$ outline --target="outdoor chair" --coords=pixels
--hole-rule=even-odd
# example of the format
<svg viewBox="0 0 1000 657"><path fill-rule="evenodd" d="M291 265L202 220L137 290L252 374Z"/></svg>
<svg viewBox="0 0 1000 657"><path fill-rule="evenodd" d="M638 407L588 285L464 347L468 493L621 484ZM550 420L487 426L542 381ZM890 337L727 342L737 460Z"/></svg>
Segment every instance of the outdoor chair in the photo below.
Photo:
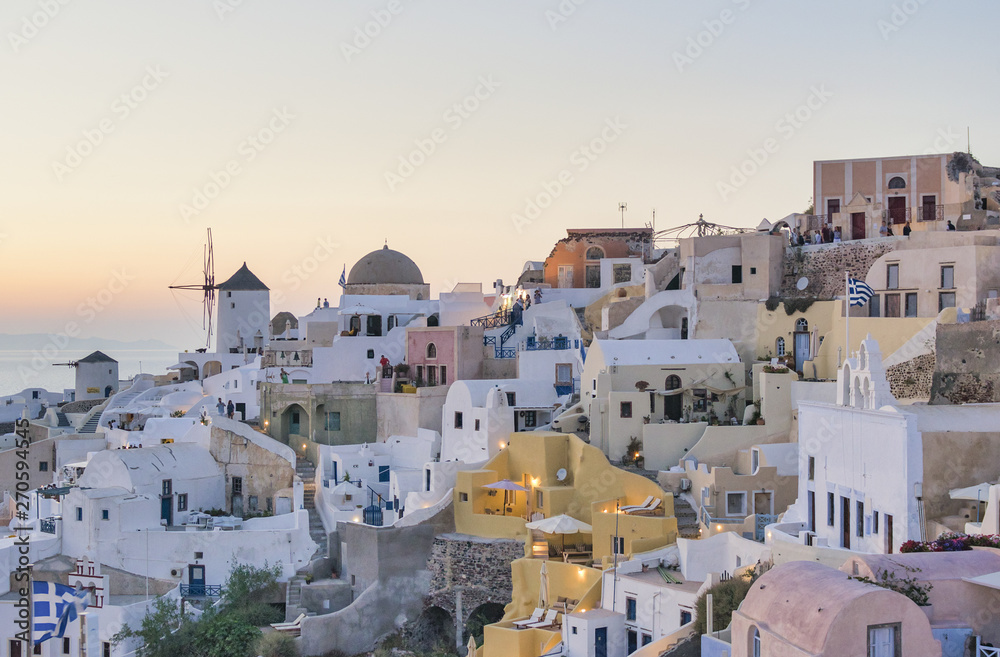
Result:
<svg viewBox="0 0 1000 657"><path fill-rule="evenodd" d="M637 515L651 515L655 514L657 510L662 505L662 499L656 498L653 503L643 508L632 511L631 513Z"/></svg>
<svg viewBox="0 0 1000 657"><path fill-rule="evenodd" d="M619 511L627 513L635 510L639 510L645 508L652 503L655 498L653 495L647 497L643 503L639 505L632 505L620 506Z"/></svg>
<svg viewBox="0 0 1000 657"><path fill-rule="evenodd" d="M529 629L549 627L555 625L559 609L549 609L542 620L537 622L525 625L524 627Z"/></svg>
<svg viewBox="0 0 1000 657"><path fill-rule="evenodd" d="M539 622L544 612L544 608L536 608L532 614L529 618L522 620L513 622L513 625L518 628L526 627L528 625Z"/></svg>

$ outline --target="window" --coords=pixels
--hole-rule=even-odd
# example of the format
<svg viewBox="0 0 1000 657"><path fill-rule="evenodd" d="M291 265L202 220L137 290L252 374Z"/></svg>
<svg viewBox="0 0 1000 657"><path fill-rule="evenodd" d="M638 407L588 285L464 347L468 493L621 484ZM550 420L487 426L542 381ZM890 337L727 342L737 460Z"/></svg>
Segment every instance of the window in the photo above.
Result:
<svg viewBox="0 0 1000 657"><path fill-rule="evenodd" d="M34 390L33 392L32 390L32 399L39 399L39 392L38 390Z"/></svg>
<svg viewBox="0 0 1000 657"><path fill-rule="evenodd" d="M291 415L291 420L292 424L299 424L300 422L300 413L297 411L293 411Z"/></svg>
<svg viewBox="0 0 1000 657"><path fill-rule="evenodd" d="M474 430L476 431L480 431L480 419L475 419L474 424Z"/></svg>
<svg viewBox="0 0 1000 657"><path fill-rule="evenodd" d="M809 328L808 321L804 318L800 318L796 320L795 327L795 332L808 332Z"/></svg>
<svg viewBox="0 0 1000 657"><path fill-rule="evenodd" d="M248 506L251 513L258 511L258 496L250 495L248 498Z"/></svg>
<svg viewBox="0 0 1000 657"><path fill-rule="evenodd" d="M879 534L879 512L873 510L872 519L872 534Z"/></svg>
<svg viewBox="0 0 1000 657"><path fill-rule="evenodd" d="M232 495L242 495L242 477L232 477Z"/></svg>
<svg viewBox="0 0 1000 657"><path fill-rule="evenodd" d="M177 511L186 511L188 507L188 494L179 494L177 498Z"/></svg>
<svg viewBox="0 0 1000 657"><path fill-rule="evenodd" d="M439 368L440 379L439 382L440 385L447 385L447 371L446 366L442 365Z"/></svg>
<svg viewBox="0 0 1000 657"><path fill-rule="evenodd" d="M808 481L815 481L815 457L809 455L808 460Z"/></svg>
<svg viewBox="0 0 1000 657"><path fill-rule="evenodd" d="M536 509L542 509L544 506L544 496L542 490L536 490Z"/></svg>
<svg viewBox="0 0 1000 657"><path fill-rule="evenodd" d="M887 185L888 189L906 189L906 182L904 178L899 176L894 176L889 180Z"/></svg>
<svg viewBox="0 0 1000 657"><path fill-rule="evenodd" d="M620 402L620 418L632 418L632 402Z"/></svg>
<svg viewBox="0 0 1000 657"><path fill-rule="evenodd" d="M900 317L900 294L885 294L885 317L893 317L897 318Z"/></svg>
<svg viewBox="0 0 1000 657"><path fill-rule="evenodd" d="M750 267L750 275L756 275L757 272L757 268L755 267Z"/></svg>
<svg viewBox="0 0 1000 657"><path fill-rule="evenodd" d="M917 317L917 293L905 293L905 304L904 313L905 317Z"/></svg>
<svg viewBox="0 0 1000 657"><path fill-rule="evenodd" d="M746 515L746 502L747 496L745 492L726 493L726 515Z"/></svg>
<svg viewBox="0 0 1000 657"><path fill-rule="evenodd" d="M647 645L652 642L652 637L650 634L646 633L642 633L641 638L641 645L643 646Z"/></svg>
<svg viewBox="0 0 1000 657"><path fill-rule="evenodd" d="M939 312L943 309L956 306L956 294L953 292L941 292L939 295Z"/></svg>
<svg viewBox="0 0 1000 657"><path fill-rule="evenodd" d="M689 623L693 620L693 612L686 610L680 610L680 624L681 626L685 625Z"/></svg>
<svg viewBox="0 0 1000 657"><path fill-rule="evenodd" d="M327 412L325 415L325 424L324 426L326 431L341 431L341 416L340 412Z"/></svg>
<svg viewBox="0 0 1000 657"><path fill-rule="evenodd" d="M778 337L776 340L776 356L781 357L786 356L786 350L785 341L783 337Z"/></svg>
<svg viewBox="0 0 1000 657"><path fill-rule="evenodd" d="M955 289L954 280L954 265L946 265L941 267L941 283L940 287L943 289Z"/></svg>
<svg viewBox="0 0 1000 657"><path fill-rule="evenodd" d="M705 412L707 409L707 389L692 389L693 403L693 410L696 412Z"/></svg>
<svg viewBox="0 0 1000 657"><path fill-rule="evenodd" d="M585 256L587 260L598 260L604 258L604 252L602 248L593 246L586 251L586 256Z"/></svg>
<svg viewBox="0 0 1000 657"><path fill-rule="evenodd" d="M624 545L624 537L620 536L612 536L612 554L625 554Z"/></svg>
<svg viewBox="0 0 1000 657"><path fill-rule="evenodd" d="M386 465L379 465L378 468L378 479L380 483L385 483L389 482L390 478L390 466Z"/></svg>
<svg viewBox="0 0 1000 657"><path fill-rule="evenodd" d="M512 407L516 405L516 392L506 392L507 404Z"/></svg>
<svg viewBox="0 0 1000 657"><path fill-rule="evenodd" d="M459 493L458 496L458 501L461 502L468 502L469 500L469 494L467 493Z"/></svg>
<svg viewBox="0 0 1000 657"><path fill-rule="evenodd" d="M559 363L555 365L555 385L560 386L568 386L572 385L572 364L566 363Z"/></svg>
<svg viewBox="0 0 1000 657"><path fill-rule="evenodd" d="M416 365L416 381L422 385L424 378L424 367L421 365Z"/></svg>
<svg viewBox="0 0 1000 657"><path fill-rule="evenodd" d="M869 306L869 317L880 317L880 295L876 294L870 298L868 306Z"/></svg>
<svg viewBox="0 0 1000 657"><path fill-rule="evenodd" d="M759 631L756 627L753 627L750 636L750 640L749 653L750 657L761 657L761 639Z"/></svg>
<svg viewBox="0 0 1000 657"><path fill-rule="evenodd" d="M437 355L437 351L435 343L428 343L426 347L426 358L431 359L436 359Z"/></svg>
<svg viewBox="0 0 1000 657"><path fill-rule="evenodd" d="M111 657L112 653L111 652L111 642L102 642L102 657Z"/></svg>
<svg viewBox="0 0 1000 657"><path fill-rule="evenodd" d="M637 603L636 598L632 597L626 597L626 621L635 621L637 614Z"/></svg>
<svg viewBox="0 0 1000 657"><path fill-rule="evenodd" d="M899 289L899 266L897 262L893 264L888 264L886 271L886 289Z"/></svg>
<svg viewBox="0 0 1000 657"><path fill-rule="evenodd" d="M574 636L575 635L578 633L578 629L576 626L572 626L571 628L571 632Z"/></svg>
<svg viewBox="0 0 1000 657"><path fill-rule="evenodd" d="M831 491L828 495L828 520L827 524L831 527L835 525L835 495Z"/></svg>
<svg viewBox="0 0 1000 657"><path fill-rule="evenodd" d="M162 482L162 493L165 497L172 494L172 480L168 479L164 479Z"/></svg>
<svg viewBox="0 0 1000 657"><path fill-rule="evenodd" d="M454 428L458 429L463 428L463 416L462 412L454 412Z"/></svg>
<svg viewBox="0 0 1000 657"><path fill-rule="evenodd" d="M48 462L46 461L40 461L39 464L39 471L43 472L47 472L48 470Z"/></svg>
<svg viewBox="0 0 1000 657"><path fill-rule="evenodd" d="M598 288L601 286L600 267L599 265L587 265L585 268L585 287L590 288Z"/></svg>
<svg viewBox="0 0 1000 657"><path fill-rule="evenodd" d="M537 427L537 415L536 411L532 410L527 411L523 411L524 415L524 419L523 426L527 428Z"/></svg>
<svg viewBox="0 0 1000 657"><path fill-rule="evenodd" d="M435 366L427 366L427 380L428 386L436 386L438 383L438 378L437 373L438 368Z"/></svg>
<svg viewBox="0 0 1000 657"><path fill-rule="evenodd" d="M39 644L35 644L32 650L32 655L42 655L41 649L42 647L40 643ZM12 643L17 643L17 652L15 652L14 646L11 646L11 655L15 655L20 653L20 644L16 642L12 641Z"/></svg>
<svg viewBox="0 0 1000 657"><path fill-rule="evenodd" d="M901 653L900 637L901 623L872 626L868 626L868 657L898 657Z"/></svg>
<svg viewBox="0 0 1000 657"><path fill-rule="evenodd" d="M374 359L375 357L375 352L373 349L369 349L368 351L367 349L366 355L367 359ZM295 355L295 359L298 360L298 354L296 351Z"/></svg>
<svg viewBox="0 0 1000 657"><path fill-rule="evenodd" d="M67 655L70 654L70 640L68 637L64 637L63 640L62 652Z"/></svg>
<svg viewBox="0 0 1000 657"><path fill-rule="evenodd" d="M82 521L83 519L83 511L82 507L76 507L75 510L75 516L77 521Z"/></svg>
<svg viewBox="0 0 1000 657"><path fill-rule="evenodd" d="M101 514L101 518L104 522L105 521L109 520L109 509L102 509Z"/></svg>
<svg viewBox="0 0 1000 657"><path fill-rule="evenodd" d="M732 265L731 270L731 282L734 284L738 284L742 283L742 265Z"/></svg>
<svg viewBox="0 0 1000 657"><path fill-rule="evenodd" d="M857 537L864 537L864 502L860 500L856 502L856 516L855 520Z"/></svg>
<svg viewBox="0 0 1000 657"><path fill-rule="evenodd" d="M231 302L231 309L234 309L235 307L235 302Z"/></svg>
<svg viewBox="0 0 1000 657"><path fill-rule="evenodd" d="M632 269L631 265L626 263L627 264L614 264L613 269L613 276L615 284L632 282Z"/></svg>

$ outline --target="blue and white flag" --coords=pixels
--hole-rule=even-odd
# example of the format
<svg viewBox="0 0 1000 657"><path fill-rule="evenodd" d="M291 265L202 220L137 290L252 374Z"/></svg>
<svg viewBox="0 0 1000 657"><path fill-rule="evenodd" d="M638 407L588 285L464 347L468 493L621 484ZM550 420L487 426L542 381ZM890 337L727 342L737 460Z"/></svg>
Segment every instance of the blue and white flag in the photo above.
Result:
<svg viewBox="0 0 1000 657"><path fill-rule="evenodd" d="M341 275L338 283L340 287L345 288L346 286L346 265L344 265L344 268Z"/></svg>
<svg viewBox="0 0 1000 657"><path fill-rule="evenodd" d="M88 591L77 591L71 587L52 582L34 581L32 585L33 644L38 644L52 638L59 638L63 637L69 624L77 619L79 614L88 607Z"/></svg>
<svg viewBox="0 0 1000 657"><path fill-rule="evenodd" d="M849 278L848 283L849 306L864 306L874 294L874 290L864 282L853 278Z"/></svg>

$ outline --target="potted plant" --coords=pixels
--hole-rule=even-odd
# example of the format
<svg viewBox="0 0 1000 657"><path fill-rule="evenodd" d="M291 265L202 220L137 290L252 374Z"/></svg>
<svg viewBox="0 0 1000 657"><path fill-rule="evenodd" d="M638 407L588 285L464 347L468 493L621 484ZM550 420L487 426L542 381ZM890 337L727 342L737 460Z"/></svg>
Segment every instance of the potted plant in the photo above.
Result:
<svg viewBox="0 0 1000 657"><path fill-rule="evenodd" d="M393 368L396 374L402 377L408 374L410 367L407 363L398 363Z"/></svg>
<svg viewBox="0 0 1000 657"><path fill-rule="evenodd" d="M643 392L651 386L647 381L641 380L635 383L636 390Z"/></svg>

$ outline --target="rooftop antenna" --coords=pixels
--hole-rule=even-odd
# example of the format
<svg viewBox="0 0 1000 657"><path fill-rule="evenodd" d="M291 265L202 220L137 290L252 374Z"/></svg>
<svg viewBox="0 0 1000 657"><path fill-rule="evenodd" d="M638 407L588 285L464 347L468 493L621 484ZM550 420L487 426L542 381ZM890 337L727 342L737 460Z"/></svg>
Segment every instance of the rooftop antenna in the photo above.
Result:
<svg viewBox="0 0 1000 657"><path fill-rule="evenodd" d="M619 205L619 210L621 214L622 226L623 229L624 227L624 213L627 209L627 203L621 202Z"/></svg>
<svg viewBox="0 0 1000 657"><path fill-rule="evenodd" d="M212 326L212 321L216 291L214 264L214 255L211 229L210 226L207 230L207 241L203 250L204 255L203 284L196 284L169 286L170 289L198 290L203 291L203 329L207 329L206 347L211 348Z"/></svg>
<svg viewBox="0 0 1000 657"><path fill-rule="evenodd" d="M969 126L967 126L967 151L970 156L971 154L971 130Z"/></svg>

